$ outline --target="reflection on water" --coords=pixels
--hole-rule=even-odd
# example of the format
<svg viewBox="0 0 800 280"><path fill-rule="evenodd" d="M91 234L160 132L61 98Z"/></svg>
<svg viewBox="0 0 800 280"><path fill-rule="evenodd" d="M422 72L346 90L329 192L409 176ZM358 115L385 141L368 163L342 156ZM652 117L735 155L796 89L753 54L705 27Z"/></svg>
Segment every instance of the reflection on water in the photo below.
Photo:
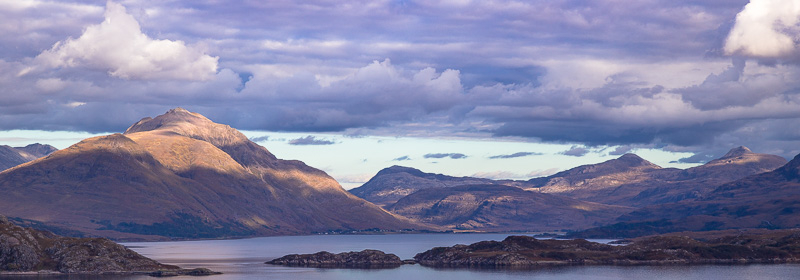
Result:
<svg viewBox="0 0 800 280"><path fill-rule="evenodd" d="M439 246L451 246L457 244L468 244L485 240L502 240L509 234L401 234L397 235L330 235L306 236L269 237L234 240L123 243L128 247L146 256L165 263L177 265L187 268L206 267L226 274L198 278L189 276L171 277L170 279L340 279L420 280L429 279L582 279L693 279L702 280L725 279L795 279L800 273L800 265L749 265L725 266L715 265L693 266L583 266L549 267L532 270L485 270L439 269L428 268L417 265L406 265L392 269L324 269L287 267L267 265L263 262L288 254L299 253L359 251L365 249L375 249L398 255L402 259L412 258L415 254ZM154 279L148 276L67 276L51 277L25 276L12 279ZM612 240L594 240L607 243ZM10 278L0 275L0 279Z"/></svg>

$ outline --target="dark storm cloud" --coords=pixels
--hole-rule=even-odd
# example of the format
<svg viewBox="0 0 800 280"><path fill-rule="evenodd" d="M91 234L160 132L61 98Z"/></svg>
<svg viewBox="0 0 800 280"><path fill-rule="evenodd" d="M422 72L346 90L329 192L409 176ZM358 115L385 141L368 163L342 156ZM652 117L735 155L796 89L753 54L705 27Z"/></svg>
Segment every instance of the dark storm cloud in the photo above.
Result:
<svg viewBox="0 0 800 280"><path fill-rule="evenodd" d="M463 154L459 153L432 153L428 154L425 154L423 157L427 159L438 159L445 158L456 159L460 159L467 158L467 156Z"/></svg>
<svg viewBox="0 0 800 280"><path fill-rule="evenodd" d="M331 145L337 143L335 142L330 140L322 139L317 139L316 137L309 135L309 136L297 138L298 139L293 139L288 142L291 145Z"/></svg>
<svg viewBox="0 0 800 280"><path fill-rule="evenodd" d="M493 159L505 159L521 157L529 156L534 155L542 155L542 153L528 152L517 152L512 154L500 155L491 156L488 158Z"/></svg>

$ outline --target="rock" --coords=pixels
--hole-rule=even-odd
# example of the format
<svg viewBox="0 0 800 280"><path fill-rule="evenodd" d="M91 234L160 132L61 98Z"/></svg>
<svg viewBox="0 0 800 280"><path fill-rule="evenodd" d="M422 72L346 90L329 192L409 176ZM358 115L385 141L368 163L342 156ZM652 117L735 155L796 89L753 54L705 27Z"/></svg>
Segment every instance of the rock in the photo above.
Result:
<svg viewBox="0 0 800 280"><path fill-rule="evenodd" d="M8 221L4 216L0 216L0 271L17 273L37 271L55 271L61 273L97 274L108 273L126 273L135 274L150 272L163 276L178 273L175 275L209 275L215 273L207 269L181 269L176 266L163 264L143 256L123 246L103 238L73 238L59 236L49 232L16 226Z"/></svg>
<svg viewBox="0 0 800 280"><path fill-rule="evenodd" d="M211 271L210 269L204 268L197 268L195 269L191 269L169 270L161 270L155 271L148 273L149 276L158 277L169 277L185 275L190 276L200 276L217 275L223 273Z"/></svg>
<svg viewBox="0 0 800 280"><path fill-rule="evenodd" d="M367 249L359 252L347 252L336 254L324 251L319 252L312 254L294 254L288 255L266 262L268 264L291 266L316 267L333 268L393 268L398 267L405 263L399 257L393 254L387 254L378 250L371 250Z"/></svg>
<svg viewBox="0 0 800 280"><path fill-rule="evenodd" d="M457 245L450 247L438 247L416 255L414 259L423 266L440 267L522 268L532 268L549 265L651 265L674 264L728 264L751 263L800 263L800 231L795 230L758 235L727 236L704 241L682 236L657 236L634 240L631 244L623 246L614 246L587 241L582 239L568 240L539 240L525 236L511 236L500 242L494 241L485 241L467 245Z"/></svg>

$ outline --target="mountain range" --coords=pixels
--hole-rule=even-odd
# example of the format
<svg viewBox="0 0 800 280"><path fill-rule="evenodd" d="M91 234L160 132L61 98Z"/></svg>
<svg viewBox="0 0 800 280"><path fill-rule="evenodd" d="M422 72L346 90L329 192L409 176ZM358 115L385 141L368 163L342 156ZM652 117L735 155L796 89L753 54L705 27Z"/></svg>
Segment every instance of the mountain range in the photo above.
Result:
<svg viewBox="0 0 800 280"><path fill-rule="evenodd" d="M660 219L670 221L656 231L668 231L683 230L694 231L745 228L800 228L800 154L783 166L772 171L751 176L718 186L700 198L681 201L675 203L647 206L623 216L617 219L628 224L645 222Z"/></svg>
<svg viewBox="0 0 800 280"><path fill-rule="evenodd" d="M58 150L52 146L35 143L22 147L11 147L7 145L0 145L0 171L2 171L21 164L46 156Z"/></svg>
<svg viewBox="0 0 800 280"><path fill-rule="evenodd" d="M634 208L582 201L558 195L526 191L517 187L495 184L486 185L465 185L442 188L426 188L413 193L385 208L392 212L418 221L439 225L456 230L490 231L494 232L515 231L550 231L566 229L584 229L608 224L621 215L631 212Z"/></svg>
<svg viewBox="0 0 800 280"><path fill-rule="evenodd" d="M358 196L377 203L392 212L416 220L431 223L453 229L490 231L527 230L551 230L555 229L578 230L590 227L618 223L631 223L690 217L698 204L717 205L722 199L720 186L747 184L753 175L786 169L787 160L779 156L755 153L745 147L736 147L721 157L699 166L687 169L663 168L631 153L601 163L580 166L548 176L524 181L496 181L482 178L458 177L426 173L412 168L395 166L383 170L362 186L351 191ZM750 200L736 198L731 201L749 201L748 203L771 203L770 209L758 209L753 212L787 216L780 218L794 221L792 202L791 191L787 193L765 192L765 196L753 194ZM690 229L717 228L729 228L737 226L757 227L763 224L742 221L705 224ZM787 181L786 177L773 178L765 187L775 188ZM727 208L719 209L717 216L724 216L742 210ZM791 222L778 222L777 227L793 227ZM768 199L782 199L779 204Z"/></svg>
<svg viewBox="0 0 800 280"><path fill-rule="evenodd" d="M482 178L468 177L456 177L439 174L426 173L413 168L400 166L395 166L397 165L381 170L372 178L366 183L359 187L350 190L350 192L357 196L365 199L379 206L384 207L395 203L400 199L422 189L437 188L444 188L465 185L498 184L514 185L520 183L509 180L501 181Z"/></svg>
<svg viewBox="0 0 800 280"><path fill-rule="evenodd" d="M785 158L774 155L754 153L746 147L738 147L732 149L722 157L699 166L686 169L664 168L645 160L634 154L625 154L618 158L597 164L580 166L549 176L528 180L532 184L528 189L546 193L561 194L577 199L601 203L639 207L643 206L675 202L687 199L699 198L716 186L752 175L773 170L787 163Z"/></svg>
<svg viewBox="0 0 800 280"><path fill-rule="evenodd" d="M145 118L135 123L123 133L90 138L41 158L0 172L0 212L11 219L82 234L132 240L149 240L163 238L210 238L290 234L305 234L331 231L428 229L432 228L392 214L347 192L332 178L322 171L308 166L300 161L282 160L229 126L215 123L199 114L176 108L154 118Z"/></svg>
<svg viewBox="0 0 800 280"><path fill-rule="evenodd" d="M380 171L364 185L348 192L326 173L295 160L282 160L229 126L216 123L199 114L176 108L154 118L144 118L130 126L124 133L89 138L62 150L39 144L16 148L0 146L1 167L7 168L0 175L0 212L16 223L74 236L99 236L125 240L152 240L196 238L216 238L344 232L444 230L469 231L532 231L581 230L588 235L607 236L626 236L687 230L800 227L800 155L788 163L783 157L755 153L744 147L733 148L726 155L702 165L688 169L662 168L634 154L627 154L601 163L580 166L548 176L522 181L498 180L427 173L409 167L393 166Z"/></svg>

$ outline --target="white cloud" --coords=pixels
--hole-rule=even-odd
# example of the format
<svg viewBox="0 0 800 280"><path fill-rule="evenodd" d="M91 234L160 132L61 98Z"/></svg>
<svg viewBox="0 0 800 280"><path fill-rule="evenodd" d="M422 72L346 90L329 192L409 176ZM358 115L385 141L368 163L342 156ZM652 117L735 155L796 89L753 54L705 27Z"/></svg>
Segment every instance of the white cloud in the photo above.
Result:
<svg viewBox="0 0 800 280"><path fill-rule="evenodd" d="M218 57L214 57L204 54L203 50L197 47L188 46L182 41L160 40L151 38L142 32L140 25L134 17L127 13L123 5L108 1L106 6L105 19L101 24L88 26L78 39L70 38L56 43L50 50L46 50L36 57L35 62L40 67L56 68L61 67L83 67L91 69L108 71L109 75L125 79L146 80L180 79L185 80L208 80L214 77L217 70ZM31 69L22 71L20 75L26 74Z"/></svg>
<svg viewBox="0 0 800 280"><path fill-rule="evenodd" d="M798 54L797 42L800 31L800 0L752 0L745 6L744 10L737 15L735 24L728 36L724 49L727 54L739 54L748 56L770 58L782 58Z"/></svg>

